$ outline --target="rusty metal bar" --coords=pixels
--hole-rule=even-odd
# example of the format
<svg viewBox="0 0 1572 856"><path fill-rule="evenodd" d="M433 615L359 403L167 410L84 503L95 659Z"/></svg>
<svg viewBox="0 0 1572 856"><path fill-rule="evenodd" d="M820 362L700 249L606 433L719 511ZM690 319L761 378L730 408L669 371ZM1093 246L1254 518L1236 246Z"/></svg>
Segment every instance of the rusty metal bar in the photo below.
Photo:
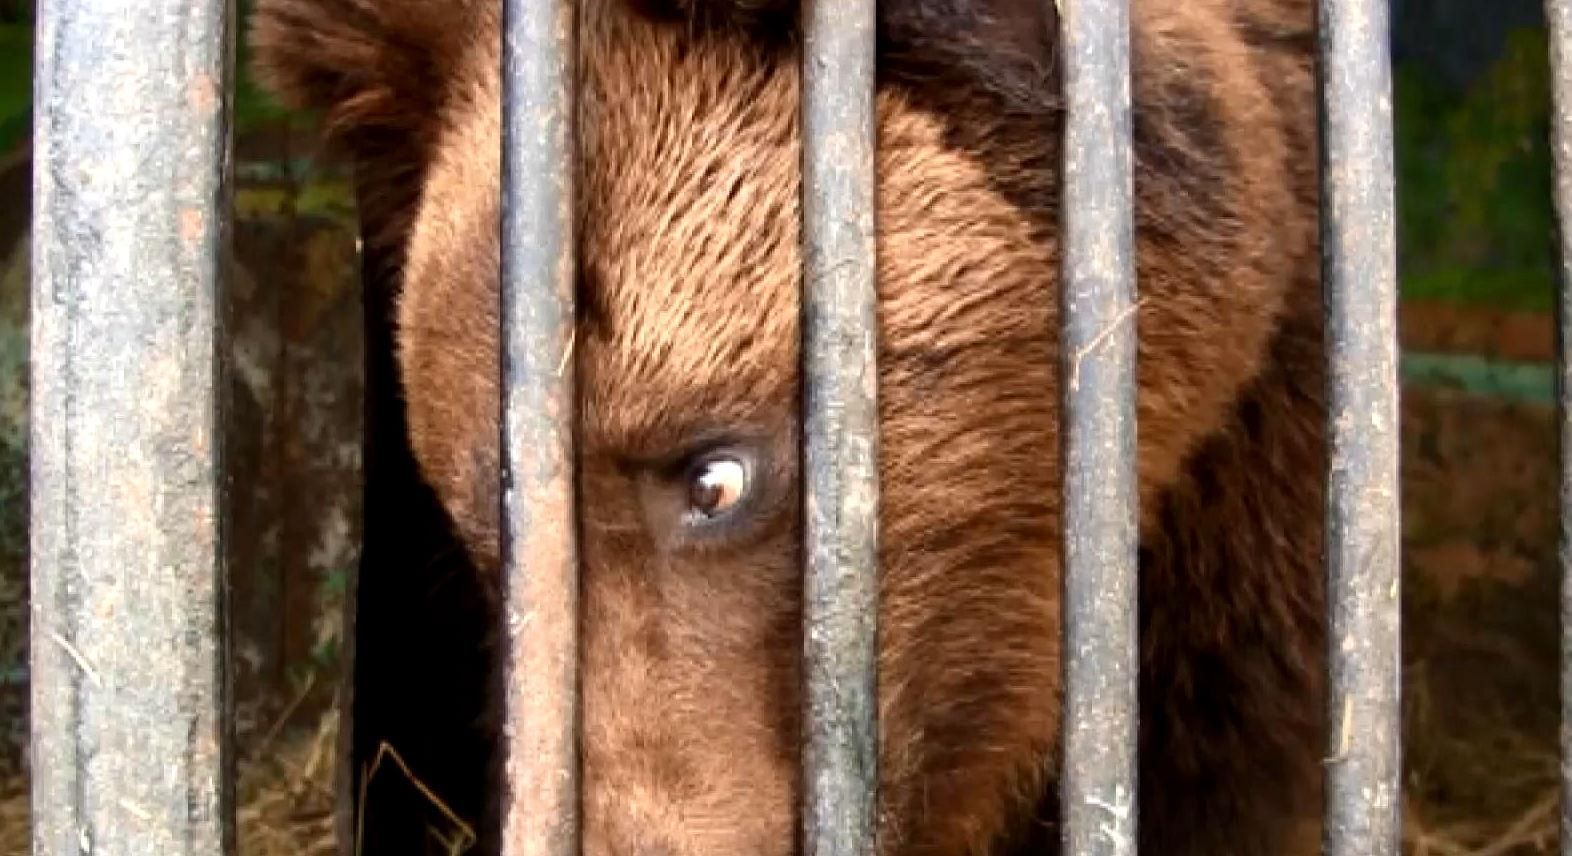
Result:
<svg viewBox="0 0 1572 856"><path fill-rule="evenodd" d="M506 585L505 780L508 791L501 818L504 856L576 856L579 850L578 691L578 561L575 458L576 390L573 348L576 268L574 228L574 66L577 16L573 0L506 0L504 7L502 204L501 247L502 548Z"/></svg>
<svg viewBox="0 0 1572 856"><path fill-rule="evenodd" d="M804 513L803 772L803 843L806 856L867 856L874 852L878 773L877 714L878 498L877 323L875 212L875 0L808 0L803 7L803 271Z"/></svg>
<svg viewBox="0 0 1572 856"><path fill-rule="evenodd" d="M1572 856L1572 351L1572 260L1572 0L1545 0L1552 80L1552 146L1555 164L1554 200L1559 230L1559 250L1557 322L1557 395L1560 429L1560 498L1561 532L1559 556L1562 577L1561 724L1560 734L1561 756L1560 853Z"/></svg>
<svg viewBox="0 0 1572 856"><path fill-rule="evenodd" d="M97 853L209 856L233 852L230 699L221 541L222 275L228 258L229 120L233 8L224 0L44 0L39 7L37 35L32 316L31 616L33 853L38 856Z"/></svg>
<svg viewBox="0 0 1572 856"><path fill-rule="evenodd" d="M1071 856L1133 856L1137 848L1137 519L1135 378L1136 330L1128 0L1061 0L1059 18L1066 103L1062 205L1061 364L1065 676L1064 751L1062 782L1063 848Z"/></svg>
<svg viewBox="0 0 1572 856"><path fill-rule="evenodd" d="M1379 856L1400 852L1400 588L1398 353L1396 330L1396 272L1391 70L1386 0L1323 0L1319 5L1323 269L1329 354L1329 456L1327 527L1330 680L1325 845L1328 856Z"/></svg>

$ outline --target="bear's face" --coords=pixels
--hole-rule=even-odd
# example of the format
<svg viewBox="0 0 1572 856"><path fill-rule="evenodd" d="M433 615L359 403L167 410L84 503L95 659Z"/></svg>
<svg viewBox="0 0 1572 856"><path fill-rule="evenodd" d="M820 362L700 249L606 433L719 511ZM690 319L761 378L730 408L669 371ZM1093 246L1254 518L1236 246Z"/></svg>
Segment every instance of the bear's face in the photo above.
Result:
<svg viewBox="0 0 1572 856"><path fill-rule="evenodd" d="M650 853L788 855L795 849L800 720L799 254L799 78L793 41L668 19L618 0L581 2L579 233L582 271L574 354L580 375L584 846L590 856ZM884 853L979 853L1026 822L1054 768L1059 692L1057 229L1058 106L1048 4L1032 0L940 4L883 3L878 155L881 416L880 837ZM258 51L283 90L329 112L389 209L376 212L401 256L398 355L414 453L484 575L497 575L499 6L477 0L262 0ZM1256 371L1289 280L1308 255L1309 214L1291 202L1291 153L1278 116L1227 17L1232 2L1137 3L1138 164L1142 341L1139 408L1143 519ZM334 51L373 63L339 69Z"/></svg>
<svg viewBox="0 0 1572 856"><path fill-rule="evenodd" d="M753 51L722 42L682 46L671 31L602 13L588 29L581 98L583 317L576 342L581 388L585 842L588 853L791 854L795 835L800 627L798 83L792 62L764 63ZM982 169L943 145L938 123L888 97L883 102L888 222L883 276L930 286L893 291L884 311L900 331L885 343L900 389L887 391L884 459L894 482L944 481L943 491L889 489L885 501L885 673L904 676L883 683L885 798L904 835L945 849L999 825L1004 807L1031 798L1055 731L1054 702L1058 676L1054 574L1051 297L1042 283L1051 261L1022 215L990 189ZM399 322L414 449L488 569L495 567L496 387L485 366L495 365L497 108L494 81L442 142L410 240ZM922 800L963 808L941 827ZM954 244L942 257L914 251L929 241ZM993 532L973 540L960 533L981 526ZM486 260L474 270L454 259Z"/></svg>

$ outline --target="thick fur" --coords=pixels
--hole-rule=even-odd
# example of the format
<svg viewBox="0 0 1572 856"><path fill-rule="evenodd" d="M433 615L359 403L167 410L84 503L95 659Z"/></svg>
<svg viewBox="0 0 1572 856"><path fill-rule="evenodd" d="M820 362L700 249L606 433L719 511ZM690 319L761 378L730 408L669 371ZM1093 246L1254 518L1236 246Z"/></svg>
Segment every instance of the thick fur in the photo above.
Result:
<svg viewBox="0 0 1572 856"><path fill-rule="evenodd" d="M797 458L799 295L799 87L793 5L785 0L585 0L580 5L580 246L583 268L579 333L583 585L584 849L591 854L793 854L797 781L800 593ZM1139 462L1142 526L1142 839L1145 852L1190 856L1276 856L1314 845L1322 707L1320 346L1316 261L1311 0L1136 0L1132 12L1139 290ZM881 476L881 853L893 854L1053 853L1059 696L1057 229L1061 118L1053 4L1034 0L885 0L880 8L879 205ZM397 289L397 358L412 453L484 580L495 580L497 560L497 314L500 1L494 0L260 0L253 31L262 73L293 103L318 109L358 163L370 249L387 263L375 288ZM716 537L697 538L661 515L673 464L716 441L746 449L761 462L748 517Z"/></svg>

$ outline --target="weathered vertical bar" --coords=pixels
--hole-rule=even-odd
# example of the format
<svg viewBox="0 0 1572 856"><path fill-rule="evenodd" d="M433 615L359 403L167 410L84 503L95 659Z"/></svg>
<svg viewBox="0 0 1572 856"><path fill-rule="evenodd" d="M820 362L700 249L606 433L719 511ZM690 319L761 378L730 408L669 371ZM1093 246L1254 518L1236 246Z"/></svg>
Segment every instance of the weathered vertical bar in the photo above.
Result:
<svg viewBox="0 0 1572 856"><path fill-rule="evenodd" d="M1060 0L1059 7L1066 102L1062 208L1061 355L1065 681L1062 802L1064 850L1072 856L1129 856L1136 852L1137 736L1137 523L1135 374L1136 330L1128 0Z"/></svg>
<svg viewBox="0 0 1572 856"><path fill-rule="evenodd" d="M505 0L504 11L503 87L501 352L503 484L502 505L507 651L505 701L506 781L509 792L502 818L504 856L575 856L578 852L578 564L575 469L576 392L573 347L576 265L574 250L574 84L576 17L573 0Z"/></svg>
<svg viewBox="0 0 1572 856"><path fill-rule="evenodd" d="M805 506L803 840L807 856L867 856L874 852L878 773L876 693L878 472L876 236L875 229L875 0L809 0L804 4L802 209L804 246L803 288L804 496Z"/></svg>
<svg viewBox="0 0 1572 856"><path fill-rule="evenodd" d="M1559 299L1557 309L1557 393L1560 427L1560 493L1561 537L1559 555L1562 578L1561 622L1562 626L1561 675L1561 853L1572 856L1572 352L1572 239L1572 0L1545 0L1552 78L1552 146L1556 169L1554 196L1559 232L1560 263L1558 273Z"/></svg>
<svg viewBox="0 0 1572 856"><path fill-rule="evenodd" d="M227 656L221 539L222 273L228 258L229 104L232 5L225 0L45 0L38 6L33 255L31 539L32 760L35 856L96 853L206 856L233 852Z"/></svg>
<svg viewBox="0 0 1572 856"><path fill-rule="evenodd" d="M1321 0L1319 6L1323 270L1329 355L1329 458L1327 524L1330 680L1325 847L1330 856L1378 856L1400 852L1399 570L1398 409L1395 223L1390 59L1387 0Z"/></svg>

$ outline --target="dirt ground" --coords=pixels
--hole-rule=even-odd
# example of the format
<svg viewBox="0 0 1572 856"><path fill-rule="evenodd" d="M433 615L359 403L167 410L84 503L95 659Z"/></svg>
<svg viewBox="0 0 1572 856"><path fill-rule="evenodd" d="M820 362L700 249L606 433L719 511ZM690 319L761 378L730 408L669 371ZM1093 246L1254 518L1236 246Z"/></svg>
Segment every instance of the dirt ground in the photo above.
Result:
<svg viewBox="0 0 1572 856"><path fill-rule="evenodd" d="M1404 408L1405 617L1404 648L1406 830L1415 856L1497 856L1556 852L1558 594L1555 547L1557 526L1555 413L1547 407L1478 400L1453 393L1408 391Z"/></svg>

